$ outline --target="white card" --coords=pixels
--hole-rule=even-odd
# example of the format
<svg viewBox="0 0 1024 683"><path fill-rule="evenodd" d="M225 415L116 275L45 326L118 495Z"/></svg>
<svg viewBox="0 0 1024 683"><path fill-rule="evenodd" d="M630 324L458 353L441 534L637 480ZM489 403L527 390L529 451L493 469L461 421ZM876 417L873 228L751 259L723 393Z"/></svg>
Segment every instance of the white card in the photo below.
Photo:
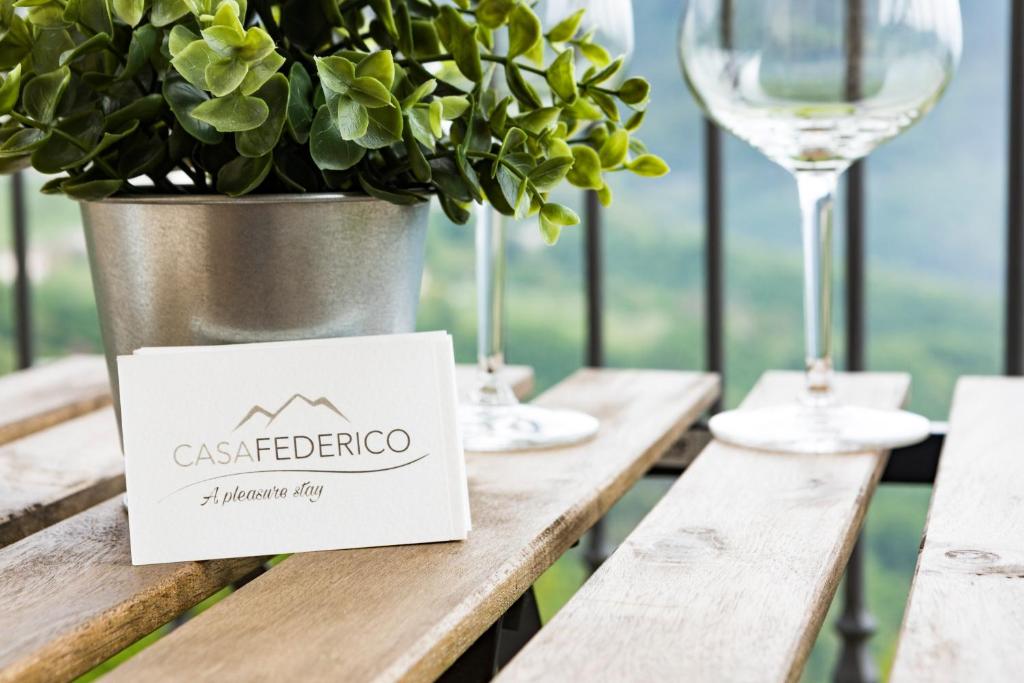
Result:
<svg viewBox="0 0 1024 683"><path fill-rule="evenodd" d="M470 524L466 471L457 421L457 402L451 337L438 333L227 346L144 349L118 359L132 563L145 564L466 539Z"/></svg>

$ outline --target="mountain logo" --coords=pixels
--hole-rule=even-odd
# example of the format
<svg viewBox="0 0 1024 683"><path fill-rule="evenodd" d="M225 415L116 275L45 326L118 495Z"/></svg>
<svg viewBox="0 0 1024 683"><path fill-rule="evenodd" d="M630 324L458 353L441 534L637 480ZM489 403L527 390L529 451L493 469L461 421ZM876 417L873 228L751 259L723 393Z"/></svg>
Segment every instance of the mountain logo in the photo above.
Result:
<svg viewBox="0 0 1024 683"><path fill-rule="evenodd" d="M314 400L297 393L292 396L275 411L271 411L260 405L254 405L234 428L234 432L260 414L268 419L266 426L271 424L290 407L297 402L302 403L310 407L324 407L346 421L350 421L330 400L322 396Z"/></svg>

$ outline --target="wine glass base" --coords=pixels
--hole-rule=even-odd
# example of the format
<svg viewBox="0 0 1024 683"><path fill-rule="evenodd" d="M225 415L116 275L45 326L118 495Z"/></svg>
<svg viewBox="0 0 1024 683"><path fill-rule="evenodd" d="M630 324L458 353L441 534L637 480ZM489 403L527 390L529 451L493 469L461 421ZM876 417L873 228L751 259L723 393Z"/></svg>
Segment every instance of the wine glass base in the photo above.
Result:
<svg viewBox="0 0 1024 683"><path fill-rule="evenodd" d="M576 411L547 409L524 404L489 406L466 405L459 408L464 447L467 452L508 452L559 447L581 443L595 436L599 428L599 421L592 416Z"/></svg>
<svg viewBox="0 0 1024 683"><path fill-rule="evenodd" d="M733 445L766 451L811 454L837 454L890 449L922 442L930 434L930 423L926 418L905 411L873 409L859 406L835 405L823 407L790 404L776 407L727 411L710 418L709 427L715 438Z"/></svg>

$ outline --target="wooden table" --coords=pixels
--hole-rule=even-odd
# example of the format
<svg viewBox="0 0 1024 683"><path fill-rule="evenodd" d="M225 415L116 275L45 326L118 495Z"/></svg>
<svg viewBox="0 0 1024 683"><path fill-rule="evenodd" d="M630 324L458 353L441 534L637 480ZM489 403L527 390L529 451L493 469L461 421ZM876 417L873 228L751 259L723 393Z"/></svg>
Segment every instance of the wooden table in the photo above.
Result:
<svg viewBox="0 0 1024 683"><path fill-rule="evenodd" d="M798 681L833 595L888 455L879 452L839 456L764 454L712 443L610 559L498 676L501 682L536 680L636 681ZM1024 449L1024 379L966 378L959 383L892 677L893 682L1024 680ZM901 403L910 384L904 375L840 376L838 389L844 401L893 408ZM768 373L748 398L748 407L776 402L791 396L803 379L795 374Z"/></svg>
<svg viewBox="0 0 1024 683"><path fill-rule="evenodd" d="M132 567L129 558L126 517L119 500L124 484L116 429L99 358L80 358L0 379L0 490L0 681L61 681L83 673L226 586L241 581L245 585L112 672L114 680L426 680L441 676L527 592L535 579L568 549L669 449L718 396L718 379L706 374L659 371L587 370L577 373L537 399L541 405L587 410L601 419L602 429L594 441L570 449L468 457L474 529L466 542L292 555L261 574L264 557ZM513 370L519 391L528 390L530 373Z"/></svg>

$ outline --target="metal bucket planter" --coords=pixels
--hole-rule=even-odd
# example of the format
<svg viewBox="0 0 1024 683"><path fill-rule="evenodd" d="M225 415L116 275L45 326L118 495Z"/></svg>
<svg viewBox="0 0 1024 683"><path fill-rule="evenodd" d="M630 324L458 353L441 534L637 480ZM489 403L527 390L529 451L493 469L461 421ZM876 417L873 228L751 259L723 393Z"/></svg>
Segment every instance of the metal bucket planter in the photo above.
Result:
<svg viewBox="0 0 1024 683"><path fill-rule="evenodd" d="M295 196L251 196L246 198L170 196L119 198L81 204L93 282L118 421L120 414L116 357L143 347L227 344L408 332L414 329L423 265L429 205L397 206L375 199L334 195L299 195Z"/></svg>

